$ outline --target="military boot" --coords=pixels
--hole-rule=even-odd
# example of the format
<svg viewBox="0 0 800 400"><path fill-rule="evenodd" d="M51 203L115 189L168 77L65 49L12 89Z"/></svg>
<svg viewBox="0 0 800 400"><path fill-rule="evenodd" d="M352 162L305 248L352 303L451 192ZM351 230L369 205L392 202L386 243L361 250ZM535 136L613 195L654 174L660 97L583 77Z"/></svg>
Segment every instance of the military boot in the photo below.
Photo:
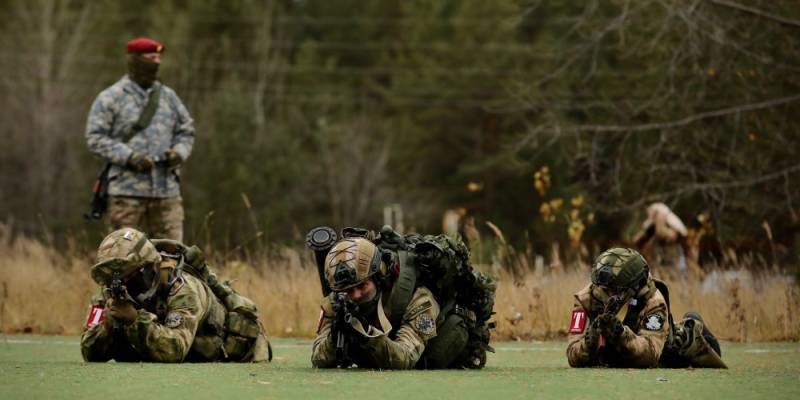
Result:
<svg viewBox="0 0 800 400"><path fill-rule="evenodd" d="M703 325L702 335L708 343L717 354L720 358L722 356L721 352L721 348L717 339L713 333L709 330L702 317L699 313L693 311L689 311L683 316L683 320L689 319L694 319L700 321Z"/></svg>

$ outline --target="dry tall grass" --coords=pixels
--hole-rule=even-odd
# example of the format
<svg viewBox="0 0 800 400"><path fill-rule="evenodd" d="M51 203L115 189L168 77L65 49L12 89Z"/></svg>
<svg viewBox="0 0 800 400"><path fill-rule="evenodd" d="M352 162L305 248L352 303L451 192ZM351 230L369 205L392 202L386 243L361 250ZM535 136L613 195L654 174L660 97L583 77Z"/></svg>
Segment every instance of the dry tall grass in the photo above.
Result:
<svg viewBox="0 0 800 400"><path fill-rule="evenodd" d="M795 283L778 273L763 273L752 275L744 269L711 275L719 278L710 278L702 281L672 276L664 277L670 289L671 309L676 321L687 311L699 311L716 335L727 340L746 341L799 340L800 336L800 319L793 315L800 305L800 294ZM505 338L548 338L564 336L573 304L572 294L588 284L588 268L584 271L556 272L552 274L541 274L529 273L516 280L507 274L502 273L495 306L498 336Z"/></svg>
<svg viewBox="0 0 800 400"><path fill-rule="evenodd" d="M86 317L88 301L97 288L88 275L89 259L77 255L63 254L38 241L23 237L13 237L0 225L0 332L29 332L49 334L78 334ZM718 336L733 341L800 340L800 318L793 315L800 307L800 294L795 283L775 271L754 274L741 270L712 272L705 280L666 276L671 292L673 314L678 318L689 309L699 311ZM222 278L234 280L233 286L258 304L270 335L277 336L311 337L317 323L320 295L319 282L309 253L286 249L273 256L252 262L232 261L215 267ZM588 283L588 266L565 270L561 268L523 268L517 265L513 274L499 267L482 266L498 276L499 282L495 309L498 326L494 336L504 339L554 338L564 336L572 305L572 294Z"/></svg>

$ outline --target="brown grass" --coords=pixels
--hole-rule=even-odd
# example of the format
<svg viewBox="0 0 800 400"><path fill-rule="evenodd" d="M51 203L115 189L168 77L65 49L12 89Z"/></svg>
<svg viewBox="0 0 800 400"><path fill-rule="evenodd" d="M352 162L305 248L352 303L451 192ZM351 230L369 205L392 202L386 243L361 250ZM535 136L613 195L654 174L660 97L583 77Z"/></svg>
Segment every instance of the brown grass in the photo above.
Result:
<svg viewBox="0 0 800 400"><path fill-rule="evenodd" d="M87 275L91 260L74 252L59 252L42 242L23 237L12 237L5 227L0 226L0 331L8 333L27 332L50 334L78 334L86 317L88 301L97 288ZM720 278L716 285L704 284L702 279L661 274L670 286L673 312L677 320L687 310L699 311L716 334L721 338L746 341L800 340L800 319L792 314L800 305L800 294L795 283L775 270L750 274L744 267L734 271L739 275ZM497 276L499 283L496 301L496 337L504 339L536 339L562 337L568 322L573 300L572 294L588 283L588 266L565 268L559 264L552 267L530 268L512 255L505 258L514 268L484 265L480 267ZM257 303L269 333L275 336L310 337L314 333L319 311L320 292L318 279L310 253L284 249L273 255L249 262L230 261L214 267L223 279L232 279L234 287Z"/></svg>

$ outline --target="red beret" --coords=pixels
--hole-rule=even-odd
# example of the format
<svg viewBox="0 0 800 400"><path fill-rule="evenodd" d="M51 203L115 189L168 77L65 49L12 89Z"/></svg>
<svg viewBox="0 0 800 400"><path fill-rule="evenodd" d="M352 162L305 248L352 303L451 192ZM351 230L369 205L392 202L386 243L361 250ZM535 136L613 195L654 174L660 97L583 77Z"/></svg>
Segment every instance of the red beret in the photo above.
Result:
<svg viewBox="0 0 800 400"><path fill-rule="evenodd" d="M137 38L132 40L127 43L127 53L160 53L164 51L165 47L160 43L154 40L146 38Z"/></svg>

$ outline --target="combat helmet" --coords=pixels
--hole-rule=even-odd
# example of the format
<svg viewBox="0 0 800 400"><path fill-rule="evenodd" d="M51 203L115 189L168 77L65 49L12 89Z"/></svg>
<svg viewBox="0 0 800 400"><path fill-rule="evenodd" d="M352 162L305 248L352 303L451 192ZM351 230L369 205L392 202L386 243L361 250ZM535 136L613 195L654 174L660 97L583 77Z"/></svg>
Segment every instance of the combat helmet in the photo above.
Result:
<svg viewBox="0 0 800 400"><path fill-rule="evenodd" d="M612 248L603 252L596 260L591 273L591 282L596 285L622 291L629 289L637 290L646 284L649 276L649 267L646 261L641 254L634 250L629 248Z"/></svg>
<svg viewBox="0 0 800 400"><path fill-rule="evenodd" d="M359 284L377 273L381 270L381 252L376 245L366 239L360 238L348 238L341 240L334 245L328 253L325 260L325 273L328 283L333 291L337 292L344 291Z"/></svg>
<svg viewBox="0 0 800 400"><path fill-rule="evenodd" d="M91 277L97 284L106 285L112 279L123 279L130 276L135 271L146 266L158 264L161 260L161 256L153 244L149 241L144 233L131 228L123 228L110 233L100 244L97 255L97 262L91 269Z"/></svg>

